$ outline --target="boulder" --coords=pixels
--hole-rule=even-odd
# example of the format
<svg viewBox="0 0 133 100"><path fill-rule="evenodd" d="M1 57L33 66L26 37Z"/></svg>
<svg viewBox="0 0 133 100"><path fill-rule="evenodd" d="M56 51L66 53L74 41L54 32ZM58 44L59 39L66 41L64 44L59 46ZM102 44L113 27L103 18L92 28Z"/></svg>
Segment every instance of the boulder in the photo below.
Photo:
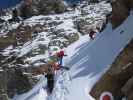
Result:
<svg viewBox="0 0 133 100"><path fill-rule="evenodd" d="M123 21L127 18L129 14L129 10L125 5L122 1L121 3L119 0L118 1L112 2L112 12L111 21L113 28L115 28L119 26L119 25L123 23Z"/></svg>
<svg viewBox="0 0 133 100"><path fill-rule="evenodd" d="M20 16L24 18L24 19L27 18L31 17L33 15L46 14L44 15L49 14L56 13L60 13L64 12L66 8L62 0L32 0L32 2L27 4L28 3L22 3L20 7L18 8L20 13Z"/></svg>
<svg viewBox="0 0 133 100"><path fill-rule="evenodd" d="M131 9L133 9L133 1L131 0L113 0L111 4L112 4L112 15L110 19L113 27L114 28L118 27L119 25L123 23L123 22L128 16Z"/></svg>
<svg viewBox="0 0 133 100"><path fill-rule="evenodd" d="M5 72L4 71L0 71L0 100L8 100L8 98L6 90L7 89L6 84L6 80L7 80L6 76L7 76Z"/></svg>
<svg viewBox="0 0 133 100"><path fill-rule="evenodd" d="M133 90L132 92L133 88L133 77L129 79L124 86L123 85L122 91L126 97L127 99L128 100L132 100L133 98ZM133 67L133 66L132 65L132 67Z"/></svg>
<svg viewBox="0 0 133 100"><path fill-rule="evenodd" d="M30 90L32 87L27 77L28 76L26 76L22 73L21 69L16 69L13 71L14 70L11 71L10 69L9 73L8 71L9 75L12 75L7 77L9 77L9 79L7 83L7 93L10 98L11 98L16 94L22 94Z"/></svg>

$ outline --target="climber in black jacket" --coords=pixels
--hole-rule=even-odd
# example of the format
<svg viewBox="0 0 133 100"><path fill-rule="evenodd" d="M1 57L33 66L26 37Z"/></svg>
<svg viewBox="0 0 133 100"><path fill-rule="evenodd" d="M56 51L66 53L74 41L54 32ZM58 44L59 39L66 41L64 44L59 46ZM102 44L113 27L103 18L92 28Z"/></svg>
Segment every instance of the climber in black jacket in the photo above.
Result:
<svg viewBox="0 0 133 100"><path fill-rule="evenodd" d="M52 93L54 86L54 71L51 65L50 67L49 65L47 73L45 76L47 79L47 84L48 92L51 93Z"/></svg>

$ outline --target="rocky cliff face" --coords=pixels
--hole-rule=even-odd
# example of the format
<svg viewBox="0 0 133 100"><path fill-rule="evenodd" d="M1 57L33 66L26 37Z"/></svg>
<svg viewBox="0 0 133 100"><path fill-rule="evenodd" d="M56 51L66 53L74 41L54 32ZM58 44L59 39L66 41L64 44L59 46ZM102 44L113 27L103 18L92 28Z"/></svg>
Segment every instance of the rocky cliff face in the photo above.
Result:
<svg viewBox="0 0 133 100"><path fill-rule="evenodd" d="M110 17L111 22L113 26L113 28L115 28L121 24L122 24L124 20L128 17L130 11L133 7L133 1L131 0L113 0L111 4L112 4L112 15Z"/></svg>
<svg viewBox="0 0 133 100"><path fill-rule="evenodd" d="M33 15L45 14L46 16L46 14L61 13L65 11L65 6L62 0L27 0L31 2L25 2L23 3L18 7L19 9L20 16L24 18L27 17L31 17Z"/></svg>

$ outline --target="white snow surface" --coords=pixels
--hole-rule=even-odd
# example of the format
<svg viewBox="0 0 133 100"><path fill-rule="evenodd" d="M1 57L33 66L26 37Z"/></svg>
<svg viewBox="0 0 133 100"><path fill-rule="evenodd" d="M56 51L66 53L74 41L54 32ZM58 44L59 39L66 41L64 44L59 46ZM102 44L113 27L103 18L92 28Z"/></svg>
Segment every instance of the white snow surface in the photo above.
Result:
<svg viewBox="0 0 133 100"><path fill-rule="evenodd" d="M70 67L70 71L66 71L60 70L62 71L57 72L55 79L56 79L55 86L55 87L52 94L48 95L46 91L46 79L43 77L41 78L39 83L30 91L24 94L19 96L15 96L13 100L95 100L88 93L94 84L100 77L104 72L104 71L108 69L118 55L124 48L133 38L133 27L132 29L133 23L133 14L131 13L129 17L125 20L123 24L117 28L118 29L113 30L111 25L109 22L106 28L103 32L98 34L96 38L93 40L89 40L89 38L86 34L86 36L81 36L79 40L66 48L65 49L65 50L68 55L68 56L64 58L64 65Z"/></svg>
<svg viewBox="0 0 133 100"><path fill-rule="evenodd" d="M64 30L63 34L78 33L80 37L79 40L70 45L66 48L63 48L68 56L64 57L63 61L64 61L63 65L70 67L70 71L61 70L56 73L55 78L55 86L52 94L48 95L46 90L47 88L47 81L45 77L41 75L40 81L28 92L24 94L20 95L16 95L13 99L14 100L95 100L89 94L89 92L95 83L100 77L110 66L114 60L117 56L130 41L133 37L133 14L132 12L125 22L120 26L117 29L113 30L111 25L109 22L105 30L101 33L97 33L96 38L93 40L89 39L89 36L87 35L82 36L74 27L74 23L72 22L76 19L75 18L79 19L82 17L83 19L88 18L89 23L93 23L95 28L97 23L101 24L98 22L100 21L95 21L92 19L98 20L103 19L100 17L105 17L103 13L109 12L109 10L111 11L111 9L107 9L111 5L104 3L106 2L101 2L101 3L94 5L87 6L81 10L79 5L75 10L76 11L65 12L67 13L62 14L43 16L44 15L36 16L35 16L24 21L24 24L27 25L33 26L39 23L43 25L45 23L43 22L49 23L54 21L58 22L62 21L62 23L56 26L54 26L55 30L65 29ZM45 45L47 46L51 40L51 38L47 36L49 32L41 32L43 33L39 33L37 37L23 45L23 46L20 50L16 49L16 52L19 52L18 56L20 57L25 55L36 48L40 45ZM46 59L50 56L47 50L46 53L41 55L37 55L33 57L28 58L26 59L32 62L33 62L40 59ZM8 26L8 29L16 29L19 25L21 23L12 23L14 24ZM9 46L9 47L5 49L3 55L8 55L12 49L12 46ZM56 47L51 47L51 53L57 52L53 50L52 49ZM80 15L83 10L85 14L87 13L87 15ZM59 38L58 39L58 40L65 41L63 39ZM99 11L104 10L103 12Z"/></svg>

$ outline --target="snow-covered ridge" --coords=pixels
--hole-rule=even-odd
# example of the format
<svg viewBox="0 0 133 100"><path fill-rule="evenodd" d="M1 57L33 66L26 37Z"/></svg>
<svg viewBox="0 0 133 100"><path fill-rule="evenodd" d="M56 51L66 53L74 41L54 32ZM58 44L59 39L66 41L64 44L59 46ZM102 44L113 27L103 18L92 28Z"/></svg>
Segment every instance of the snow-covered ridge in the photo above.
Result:
<svg viewBox="0 0 133 100"><path fill-rule="evenodd" d="M107 69L108 66L110 66L116 57L124 48L133 38L133 33L132 35L133 29L132 30L133 21L133 14L131 13L130 15L124 23L116 29L114 30L112 30L112 26L109 22L106 29L96 37L94 41L90 41L90 43L85 36L79 39L80 42L82 38L83 39L86 41L83 41L79 46L78 44L79 42L74 42L76 43L71 45L75 46L72 50L68 47L67 49L66 47L66 51L72 51L71 56L68 56L68 58L65 58L66 62L67 65L71 66L71 71L70 69L69 76L72 78L69 81L71 84L65 87L67 90L68 94L63 95L62 99L61 100L89 100L95 100L90 96L88 96L89 91L93 85L97 80L100 77L99 74L103 73L104 70ZM58 97L60 94L60 92L56 92L56 96L53 92L52 96L48 97L51 99L49 100L59 100L61 99L59 98L55 98ZM40 88L40 92L36 94L36 98L27 99L30 100L35 100L38 98L42 97L42 93L44 93L44 90L42 91L42 88ZM61 87L57 87L60 85L57 85L56 89L58 89ZM79 48L76 52L74 51L78 48ZM63 79L59 79L58 81L61 80ZM45 95L46 97L48 96L46 95ZM69 58L69 62L68 60ZM95 76L94 74L95 72Z"/></svg>
<svg viewBox="0 0 133 100"><path fill-rule="evenodd" d="M4 52L5 55L9 54L10 56L10 52L15 51L18 57L23 57L24 55L25 59L24 60L28 61L31 63L41 59L48 59L49 55L49 52L55 53L56 52L60 49L64 49L68 55L68 57L64 58L64 62L67 66L72 67L69 74L69 72L64 72L65 76L63 77L61 72L58 76L62 78L57 78L57 83L55 88L58 90L50 97L49 98L53 100L65 100L64 98L68 98L66 99L69 100L75 98L67 99L70 98L72 93L76 90L75 83L79 82L78 87L81 85L82 82L86 83L82 86L86 86L87 89L88 87L88 82L81 78L74 80L73 80L77 75L79 73L83 71L85 66L83 65L90 59L90 55L87 55L87 49L92 46L94 42L91 42L91 45L89 45L89 37L88 35L89 31L84 34L77 29L76 22L84 20L87 24L83 25L84 26L88 27L88 31L90 27L91 28L95 30L96 30L96 26L102 27L101 26L102 24L105 20L105 15L111 11L110 5L104 2L101 2L101 3L93 5L88 5L84 7L79 6L71 11L61 14L57 14L45 16L42 15L38 16L34 16L19 23L11 23L8 26L10 30L15 29L19 28L16 26L19 24L28 27L28 26L32 27L38 24L43 25L45 25L42 27L46 29L47 30L40 32L34 33L32 37L32 39L27 42L22 46L17 47L11 51L7 48ZM40 81L39 86L38 85L29 92L25 94L20 97L19 96L14 99L17 100L23 100L25 97L25 100L40 100L48 97L46 95L42 96L43 93L47 95L45 89L46 84L46 80L44 77L44 83ZM84 91L84 89L85 88L81 89L80 87L79 89L76 93L80 96L80 100L82 100L83 95L84 97L84 92L80 93L78 91ZM93 73L89 73L90 75L84 78L87 80L88 78L89 77L91 82L93 80L90 78L92 74ZM87 92L88 92L86 88L85 91L85 98L87 97L88 98ZM97 37L101 36L98 32ZM73 83L72 84L69 88L69 83ZM85 52L84 50L80 52L81 49L85 49ZM75 85L74 90L72 85ZM70 40L74 38L74 41ZM64 43L66 43L66 46L64 46ZM81 67L81 69L80 69L76 67ZM70 94L69 96L68 96L67 92L68 93ZM49 44L51 46L48 48ZM8 32L9 30L5 30ZM61 91L62 95L60 93ZM68 81L63 81L66 80ZM56 95L56 99L55 98Z"/></svg>
<svg viewBox="0 0 133 100"><path fill-rule="evenodd" d="M30 25L28 26L33 26L39 23L40 24L47 24L45 25L48 30L49 31L43 32L42 32L40 36L36 37L36 39L32 41L29 45L25 46L25 44L20 51L20 56L24 55L32 50L32 46L33 48L35 47L40 44L40 43L43 44L45 43L46 46L50 43L46 40L53 41L59 41L63 43L65 43L70 42L63 37L65 36L70 37L70 35L78 36L77 35L81 36L82 33L78 32L78 31L74 23L74 22L79 20L82 19L86 20L90 25L88 27L90 26L91 27L95 30L97 25L101 26L105 19L105 14L109 13L112 10L107 8L111 7L109 6L111 5L104 3L106 2L101 2L101 3L93 5L90 5L83 8L79 8L81 7L79 5L75 10L68 12L67 12L63 14L52 15L44 16L43 15L37 16L33 16L33 17L28 19L23 22L24 26ZM56 35L50 35L51 31L56 32L57 32L58 36L55 38L57 39L53 39ZM45 35L45 37L42 36ZM81 14L84 13L83 15ZM44 39L39 39L42 38ZM58 46L60 45L55 45ZM43 34L44 33L46 34ZM36 43L36 46L35 45ZM30 49L27 49L28 48Z"/></svg>

